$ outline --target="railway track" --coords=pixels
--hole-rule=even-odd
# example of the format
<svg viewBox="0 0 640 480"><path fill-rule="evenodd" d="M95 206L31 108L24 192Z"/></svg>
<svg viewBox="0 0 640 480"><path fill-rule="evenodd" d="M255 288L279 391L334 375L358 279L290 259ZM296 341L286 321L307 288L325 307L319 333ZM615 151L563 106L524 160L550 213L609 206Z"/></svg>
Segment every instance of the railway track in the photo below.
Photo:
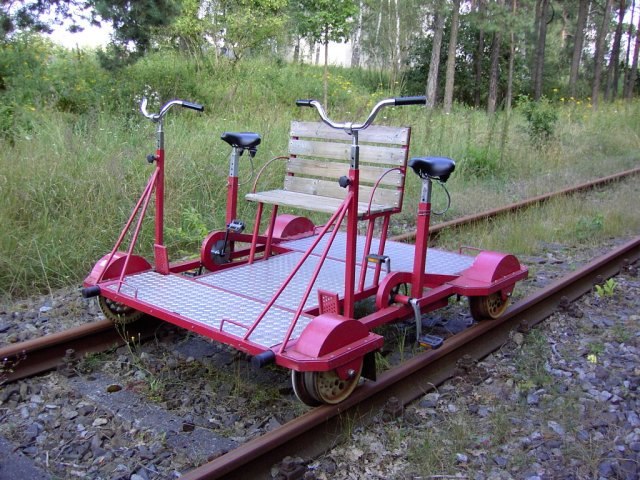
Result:
<svg viewBox="0 0 640 480"><path fill-rule="evenodd" d="M511 308L501 320L482 323L453 337L441 349L428 351L383 374L376 383L366 383L345 402L336 407L323 406L308 413L186 474L186 479L213 478L263 478L272 466L288 455L311 457L317 456L340 440L346 422L365 423L382 409L387 408L391 413L450 377L455 369L457 360L466 354L479 359L504 343L513 329L528 329L551 314L561 302L571 301L590 290L594 283L600 283L640 257L640 237L621 247L540 291ZM12 381L63 366L70 349L78 356L91 352L103 351L125 341L107 320L0 349L0 358L11 368L5 368L6 381ZM537 204L556 195L565 195L597 186L638 173L640 168L626 172L500 209L447 223L459 225ZM158 322L148 319L129 327L129 334L146 338L153 335L158 326ZM297 465L283 464L280 473L286 478L296 478ZM389 403L389 397L397 398L397 403Z"/></svg>
<svg viewBox="0 0 640 480"><path fill-rule="evenodd" d="M0 348L0 357L3 363L3 382L11 382L54 369L64 363L64 357L72 352L78 356L90 353L100 352L114 346L122 345L125 341L120 333L113 328L112 322L106 320L84 325L58 333ZM573 194L602 186L639 174L639 167L554 192L538 196L499 208L463 217L434 225L430 229L433 236L444 229L461 226L540 204L554 198ZM151 338L159 323L151 319L145 319L145 321L132 324L130 333L141 339ZM416 233L410 232L392 237L391 240L402 241L411 241Z"/></svg>
<svg viewBox="0 0 640 480"><path fill-rule="evenodd" d="M184 475L184 480L198 480L224 478L264 478L272 466L288 456L315 457L330 449L343 437L345 422L349 422L352 428L365 424L385 407L391 414L453 376L458 362L465 354L479 360L497 349L508 340L510 332L516 329L526 331L552 314L561 303L570 302L593 289L594 283L600 283L640 259L640 238L639 236L519 302L497 320L480 323L447 340L440 349L427 351L393 369L383 373L375 383L365 383L349 398L340 405L319 407L283 426L241 446L223 456ZM295 466L286 464L280 467L283 478L302 478L290 475ZM391 396L396 400L389 403Z"/></svg>

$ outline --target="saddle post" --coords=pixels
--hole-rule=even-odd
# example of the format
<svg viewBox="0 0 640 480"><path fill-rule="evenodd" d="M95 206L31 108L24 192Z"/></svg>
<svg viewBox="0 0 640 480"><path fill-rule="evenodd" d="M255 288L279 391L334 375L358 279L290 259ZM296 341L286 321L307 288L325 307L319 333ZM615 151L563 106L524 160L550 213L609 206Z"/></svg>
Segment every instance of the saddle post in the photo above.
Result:
<svg viewBox="0 0 640 480"><path fill-rule="evenodd" d="M229 160L229 173L227 183L227 197L226 224L229 225L237 216L238 183L238 177L239 161L240 157L244 151L244 148L238 147L237 145L233 145Z"/></svg>
<svg viewBox="0 0 640 480"><path fill-rule="evenodd" d="M428 175L421 178L422 182L419 206L417 216L417 230L415 246L415 253L411 295L415 298L421 298L424 285L423 279L426 263L426 256L430 225L432 180Z"/></svg>

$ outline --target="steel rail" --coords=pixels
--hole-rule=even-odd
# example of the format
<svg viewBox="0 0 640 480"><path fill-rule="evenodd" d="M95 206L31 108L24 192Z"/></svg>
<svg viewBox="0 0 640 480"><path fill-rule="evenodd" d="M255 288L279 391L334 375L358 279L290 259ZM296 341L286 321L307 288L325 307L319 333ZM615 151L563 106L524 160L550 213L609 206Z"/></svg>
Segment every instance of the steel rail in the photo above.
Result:
<svg viewBox="0 0 640 480"><path fill-rule="evenodd" d="M7 383L49 371L62 366L71 353L79 360L84 354L102 352L112 347L122 345L127 341L123 337L123 330L116 328L111 320L102 320L71 328L60 332L6 346L0 348L0 365L3 369L0 373L0 383ZM126 334L129 338L133 337L136 341L149 339L162 323L158 320L146 316L139 320L126 325Z"/></svg>
<svg viewBox="0 0 640 480"><path fill-rule="evenodd" d="M465 216L444 222L435 224L430 226L430 236L434 236L444 229L472 223L494 217L503 214L523 209L534 205L543 203L555 197L573 194L608 184L640 173L640 167L636 167L625 171L557 191L544 194L498 208L478 213ZM408 242L415 238L416 232L408 232L388 238L391 240Z"/></svg>
<svg viewBox="0 0 640 480"><path fill-rule="evenodd" d="M514 305L500 319L484 321L448 339L441 348L425 352L382 374L377 381L364 383L345 401L335 406L321 406L282 426L233 450L226 454L183 475L183 480L268 478L271 467L287 456L313 458L325 453L357 426L366 424L387 405L391 397L395 397L402 406L414 400L454 375L458 360L469 354L474 360L483 358L506 343L514 330L525 331L549 317L561 304L575 300L593 289L593 285L620 272L623 267L640 260L640 236L630 241L556 281ZM301 478L282 470L283 478Z"/></svg>

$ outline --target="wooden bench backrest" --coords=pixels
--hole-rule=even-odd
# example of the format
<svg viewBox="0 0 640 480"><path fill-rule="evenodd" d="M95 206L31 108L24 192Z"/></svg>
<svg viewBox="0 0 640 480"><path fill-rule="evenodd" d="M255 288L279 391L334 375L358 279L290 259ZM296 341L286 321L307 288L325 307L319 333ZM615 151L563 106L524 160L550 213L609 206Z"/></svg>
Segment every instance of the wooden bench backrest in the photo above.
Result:
<svg viewBox="0 0 640 480"><path fill-rule="evenodd" d="M339 186L338 180L341 176L348 175L352 137L343 131L334 129L321 122L305 122L293 121L291 127L289 150L289 159L287 163L284 190L344 199L348 190ZM375 184L382 177L374 195L373 203L392 206L397 210L401 209L410 137L410 128L381 126L374 125L359 133L360 154L359 159L359 175L360 181L359 202L369 202ZM385 175L390 169L400 169L391 171Z"/></svg>

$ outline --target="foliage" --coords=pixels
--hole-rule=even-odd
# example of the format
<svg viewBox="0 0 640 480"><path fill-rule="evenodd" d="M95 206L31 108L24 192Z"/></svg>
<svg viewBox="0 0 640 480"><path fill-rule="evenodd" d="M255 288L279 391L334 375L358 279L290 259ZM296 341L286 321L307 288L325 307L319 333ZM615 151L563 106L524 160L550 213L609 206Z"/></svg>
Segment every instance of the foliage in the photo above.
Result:
<svg viewBox="0 0 640 480"><path fill-rule="evenodd" d="M320 43L325 44L330 41L343 42L348 36L352 27L352 19L357 12L357 4L352 0L294 0L292 5L299 34L306 38L312 43Z"/></svg>
<svg viewBox="0 0 640 480"><path fill-rule="evenodd" d="M17 33L26 32L52 32L52 25L59 25L64 21L71 21L70 31L77 31L79 28L75 21L78 17L78 13L87 7L87 2L79 0L40 0L36 1L26 1L18 2L4 1L0 3L0 42ZM43 18L44 14L48 14L48 18Z"/></svg>
<svg viewBox="0 0 640 480"><path fill-rule="evenodd" d="M593 216L582 216L578 219L576 227L576 234L578 238L583 240L591 238L597 233L601 232L604 228L604 216L601 214L597 214Z"/></svg>
<svg viewBox="0 0 640 480"><path fill-rule="evenodd" d="M221 2L223 13L223 24L226 29L224 42L226 48L230 50L233 58L237 60L243 57L247 51L254 49L268 41L277 37L282 30L286 22L284 12L288 0L225 0Z"/></svg>
<svg viewBox="0 0 640 480"><path fill-rule="evenodd" d="M217 39L216 30L217 23L214 6L209 2L204 3L199 0L182 0L182 7L179 15L175 20L170 27L159 32L161 38L165 36L170 46L179 48L181 52L187 53L193 56L203 55L209 43L208 38Z"/></svg>
<svg viewBox="0 0 640 480"><path fill-rule="evenodd" d="M174 50L149 53L136 63L112 72L103 70L93 52L61 49L36 35L21 34L4 43L0 53L0 73L4 87L0 92L0 241L0 296L25 294L78 283L99 257L110 250L151 170L144 157L154 149L153 125L138 114L141 95L151 98L150 112L171 98L182 98L206 105L202 115L174 110L167 119L167 240L172 261L178 254L197 251L197 239L205 230L224 227L225 181L229 149L218 138L223 131L257 131L264 137L256 158L256 168L271 158L287 151L288 127L292 119L317 120L312 110L295 108L296 98L318 98L322 93L322 68L267 59L240 60L236 65L207 51L196 59ZM502 121L490 122L483 112L457 105L451 116L412 108L388 108L376 119L389 125L412 125L411 155L446 155L458 160L459 169L448 182L456 214L462 215L491 208L525 196L531 196L632 166L637 156L640 103L604 106L595 115L585 102L559 102L556 108L561 115L552 149L532 149L519 125L528 124L516 109L508 119L512 123L503 148L493 126ZM329 114L337 120L359 121L377 101L396 94L383 87L388 84L388 72L333 67L329 68ZM637 229L632 208L619 213L611 210L585 210L582 200L579 210L568 220L549 215L552 229L544 235L562 234L573 240ZM408 179L402 230L414 220L413 202L419 193L419 184L412 174ZM541 222L526 221L522 248L535 249L533 225ZM148 255L153 229L146 222L138 253ZM253 207L240 202L238 216L246 221L254 217ZM515 182L492 181L496 171L505 171ZM241 163L241 179L247 179L250 167L245 158ZM265 179L265 189L275 185L275 180ZM478 245L477 237L460 243ZM628 194L615 202L618 206L629 198ZM601 146L615 142L615 150ZM512 233L517 221L507 225Z"/></svg>
<svg viewBox="0 0 640 480"><path fill-rule="evenodd" d="M490 148L470 145L461 159L459 169L463 175L468 177L483 178L499 176L500 172L500 152L494 148Z"/></svg>
<svg viewBox="0 0 640 480"><path fill-rule="evenodd" d="M531 139L534 143L539 143L547 141L553 136L558 118L558 113L556 107L552 104L548 98L544 97L537 101L533 101L526 96L520 96L518 103L518 107L528 123L528 132Z"/></svg>
<svg viewBox="0 0 640 480"><path fill-rule="evenodd" d="M134 2L127 0L91 0L91 4L94 9L94 14L112 24L114 31L113 40L108 49L102 52L101 57L102 64L106 67L111 69L124 64L130 63L146 53L150 48L153 35L156 29L169 27L180 11L180 3L173 0L138 0Z"/></svg>
<svg viewBox="0 0 640 480"><path fill-rule="evenodd" d="M603 284L599 285L595 285L596 294L600 297L610 297L614 294L617 284L616 280L612 278L608 278Z"/></svg>
<svg viewBox="0 0 640 480"><path fill-rule="evenodd" d="M550 354L550 347L547 339L542 332L537 329L533 329L526 337L518 356L515 361L517 371L516 380L525 386L533 388L544 388L552 385L552 379L545 367L548 358Z"/></svg>

